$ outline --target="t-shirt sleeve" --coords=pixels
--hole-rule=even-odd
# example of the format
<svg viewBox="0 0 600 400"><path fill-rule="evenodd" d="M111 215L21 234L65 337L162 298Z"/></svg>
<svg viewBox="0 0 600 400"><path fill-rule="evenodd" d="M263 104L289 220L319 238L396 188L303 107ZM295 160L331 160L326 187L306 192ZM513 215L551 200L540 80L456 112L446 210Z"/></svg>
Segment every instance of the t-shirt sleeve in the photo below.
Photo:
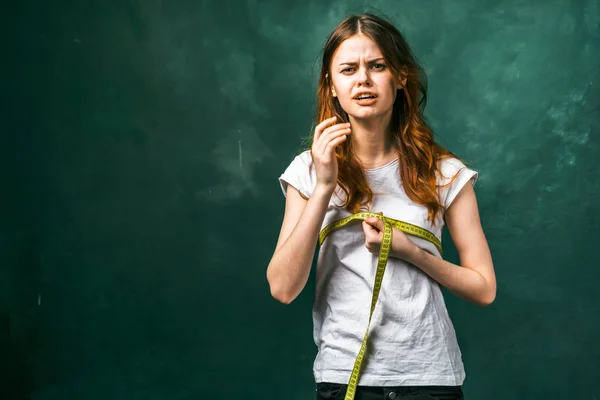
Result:
<svg viewBox="0 0 600 400"><path fill-rule="evenodd" d="M478 178L478 172L469 168L462 162L456 158L452 157L441 160L440 168L442 176L438 176L438 183L441 203L445 209L447 209L467 182L469 182L474 186ZM452 184L448 185L447 184L458 174L458 175Z"/></svg>
<svg viewBox="0 0 600 400"><path fill-rule="evenodd" d="M286 197L288 184L297 189L302 195L308 198L312 194L315 184L314 165L311 169L311 164L312 158L308 149L295 157L283 173L279 178L279 182L284 195Z"/></svg>

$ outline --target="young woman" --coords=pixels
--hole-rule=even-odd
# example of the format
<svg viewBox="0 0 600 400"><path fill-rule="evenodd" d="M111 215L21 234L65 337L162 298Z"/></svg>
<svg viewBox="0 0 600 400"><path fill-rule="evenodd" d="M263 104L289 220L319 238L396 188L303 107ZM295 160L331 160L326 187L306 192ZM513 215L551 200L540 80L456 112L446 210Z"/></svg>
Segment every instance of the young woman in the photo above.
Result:
<svg viewBox="0 0 600 400"><path fill-rule="evenodd" d="M489 305L495 299L496 283L491 254L480 223L474 187L479 173L467 167L457 156L436 144L422 114L427 99L424 74L403 37L392 24L370 13L346 18L332 32L324 48L318 91L318 115L311 148L298 155L279 178L286 201L285 213L276 249L267 269L267 277L272 295L282 303L290 303L305 288L318 239L319 245L313 313L313 336L318 349L313 369L317 390L317 399L463 399L462 386L465 376L460 349L441 291L440 284L460 298L480 306ZM460 257L460 266L442 259L440 241L445 223Z"/></svg>

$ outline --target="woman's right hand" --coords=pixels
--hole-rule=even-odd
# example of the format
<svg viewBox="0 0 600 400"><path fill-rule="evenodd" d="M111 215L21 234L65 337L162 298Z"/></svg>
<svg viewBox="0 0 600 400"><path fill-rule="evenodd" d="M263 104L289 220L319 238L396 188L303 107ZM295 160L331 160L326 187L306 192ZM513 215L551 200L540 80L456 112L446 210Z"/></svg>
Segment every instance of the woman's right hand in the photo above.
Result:
<svg viewBox="0 0 600 400"><path fill-rule="evenodd" d="M334 116L321 122L316 126L311 150L311 154L316 168L317 181L316 185L332 192L335 188L337 184L338 166L335 151L336 146L345 141L347 137L351 132L350 123L343 123L333 124L338 118Z"/></svg>

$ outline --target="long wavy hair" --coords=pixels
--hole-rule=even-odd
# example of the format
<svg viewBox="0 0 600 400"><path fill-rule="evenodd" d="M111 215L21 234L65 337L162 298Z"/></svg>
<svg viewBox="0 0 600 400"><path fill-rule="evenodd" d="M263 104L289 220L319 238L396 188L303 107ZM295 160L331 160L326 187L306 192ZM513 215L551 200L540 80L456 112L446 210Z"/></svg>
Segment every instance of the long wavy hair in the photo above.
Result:
<svg viewBox="0 0 600 400"><path fill-rule="evenodd" d="M436 175L439 171L439 161L445 158L458 157L440 146L434 140L432 130L428 127L423 114L427 101L427 83L424 71L401 33L389 22L375 15L366 13L348 17L335 28L327 40L323 51L321 68L317 93L317 124L325 119L336 116L339 123L349 122L348 114L343 110L337 98L332 96L331 90L330 69L333 55L343 41L357 34L362 34L374 41L379 47L394 77L399 77L401 72L407 77L405 87L398 90L391 118L390 139L399 154L399 167L401 183L408 197L416 203L428 208L428 218L434 226L438 213L443 212L440 202ZM368 184L363 167L353 150L351 135L335 149L338 163L338 184L346 195L343 205L349 212L355 213L368 208L373 198L373 193ZM309 140L312 144L312 135Z"/></svg>

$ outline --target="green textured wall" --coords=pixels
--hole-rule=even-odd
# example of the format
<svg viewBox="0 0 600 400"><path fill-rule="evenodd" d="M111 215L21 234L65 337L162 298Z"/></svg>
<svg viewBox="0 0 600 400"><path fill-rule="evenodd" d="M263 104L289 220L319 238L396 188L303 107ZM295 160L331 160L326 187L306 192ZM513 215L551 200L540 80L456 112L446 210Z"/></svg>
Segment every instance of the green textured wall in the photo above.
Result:
<svg viewBox="0 0 600 400"><path fill-rule="evenodd" d="M2 223L0 229L0 376L3 399L313 399L312 362L316 349L312 341L311 302L314 293L312 275L306 290L289 307L272 300L264 274L278 236L284 202L277 180L311 130L314 107L315 63L326 36L348 13L366 10L385 13L402 30L426 68L430 85L427 115L441 142L481 172L477 192L483 224L493 254L498 281L498 299L488 308L478 308L445 293L463 353L468 378L463 386L467 399L600 399L600 307L598 283L600 276L600 210L598 173L600 85L600 1L370 1L368 10L356 1L113 1L22 2L7 8L2 85L4 102L1 141ZM446 233L445 256L456 263L457 255Z"/></svg>

